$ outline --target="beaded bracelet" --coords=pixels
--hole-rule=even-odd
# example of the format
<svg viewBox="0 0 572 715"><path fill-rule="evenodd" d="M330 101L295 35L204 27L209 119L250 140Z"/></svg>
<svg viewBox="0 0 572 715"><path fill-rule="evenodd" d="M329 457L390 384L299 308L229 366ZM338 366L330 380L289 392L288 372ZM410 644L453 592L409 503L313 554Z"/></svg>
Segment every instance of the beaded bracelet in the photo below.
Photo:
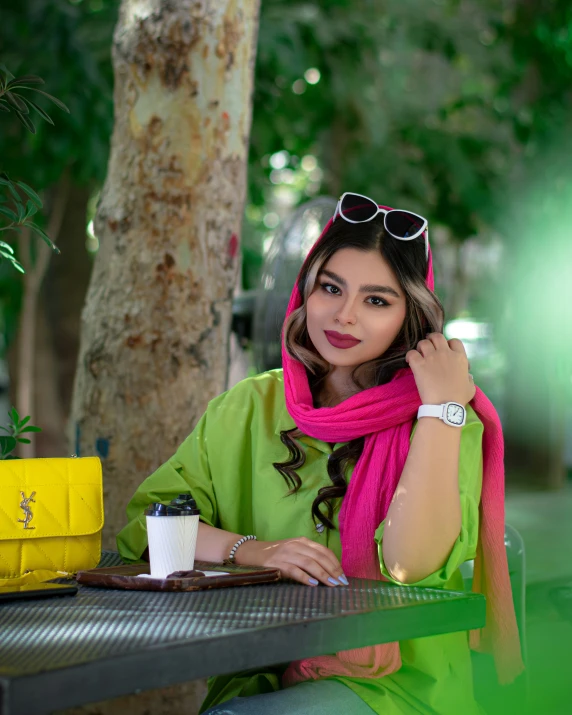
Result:
<svg viewBox="0 0 572 715"><path fill-rule="evenodd" d="M235 564L235 554L238 548L244 543L250 540L257 540L257 536L252 535L242 537L236 542L232 548L228 558L227 563Z"/></svg>

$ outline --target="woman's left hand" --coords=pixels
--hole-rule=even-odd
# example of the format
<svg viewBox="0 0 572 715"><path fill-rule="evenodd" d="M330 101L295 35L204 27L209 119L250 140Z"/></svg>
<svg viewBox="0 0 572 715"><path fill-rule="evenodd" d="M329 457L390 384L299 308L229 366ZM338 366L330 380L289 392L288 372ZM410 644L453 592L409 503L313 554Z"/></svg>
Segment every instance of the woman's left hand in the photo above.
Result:
<svg viewBox="0 0 572 715"><path fill-rule="evenodd" d="M447 340L442 333L429 333L426 338L418 343L416 349L408 351L405 358L413 373L420 396L423 404L440 404L451 401L456 402L464 406L473 399L476 389L469 375L469 366L467 356L462 342L457 339Z"/></svg>

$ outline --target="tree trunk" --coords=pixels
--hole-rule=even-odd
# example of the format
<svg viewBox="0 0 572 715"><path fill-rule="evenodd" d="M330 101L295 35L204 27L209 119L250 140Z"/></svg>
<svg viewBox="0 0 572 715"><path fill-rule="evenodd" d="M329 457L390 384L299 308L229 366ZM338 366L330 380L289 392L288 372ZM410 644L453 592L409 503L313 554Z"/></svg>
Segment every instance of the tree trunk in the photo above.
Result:
<svg viewBox="0 0 572 715"><path fill-rule="evenodd" d="M44 304L39 303L36 317L35 340L36 348L34 356L34 381L35 385L33 399L34 407L33 412L34 422L43 430L35 436L35 457L64 457L69 456L65 433L66 420L57 381L58 361Z"/></svg>
<svg viewBox="0 0 572 715"><path fill-rule="evenodd" d="M70 189L68 202L58 237L58 245L62 253L51 261L44 283L43 297L46 308L47 318L57 360L56 378L63 411L67 418L71 407L72 393L79 348L81 313L84 305L93 264L93 260L86 249L86 236L88 203L93 191L92 187L72 185Z"/></svg>
<svg viewBox="0 0 572 715"><path fill-rule="evenodd" d="M108 173L96 216L95 230L100 242L82 318L81 341L69 429L72 453L101 456L104 465L105 547L115 547L115 536L125 522L125 506L142 479L167 459L191 430L211 399L226 385L232 295L237 275L240 231L246 190L246 171L259 0L205 2L152 0L145 4L124 0L114 37L113 56L115 75L115 122Z"/></svg>
<svg viewBox="0 0 572 715"><path fill-rule="evenodd" d="M36 435L36 453L38 457L66 456L70 454L65 434L65 427L68 420L79 347L80 319L93 262L86 249L87 204L93 190L88 186L77 186L71 185L64 215L57 239L61 254L51 260L43 285L37 319L36 336L35 371L34 420L43 430Z"/></svg>
<svg viewBox="0 0 572 715"><path fill-rule="evenodd" d="M194 426L211 399L226 387L232 296L239 269L239 240L246 190L246 176L259 0L148 1L123 0L113 45L115 120L108 173L96 216L95 231L100 241L82 319L80 349L69 427L72 453L101 456L104 470L105 547L115 548L115 536L125 522L125 506L142 479L166 460ZM197 712L206 687L203 680L174 688L122 699L121 712ZM113 700L97 707L96 712L116 712Z"/></svg>
<svg viewBox="0 0 572 715"><path fill-rule="evenodd" d="M32 422L38 421L35 410L37 349L36 348L36 333L40 294L43 282L53 251L25 226L21 233L21 262L26 272L23 276L23 293L16 348L16 373L12 376L15 381L15 404L20 416L32 416ZM47 229L48 234L56 241L61 227L69 192L69 176L67 170L52 191L50 203L50 214ZM36 457L35 434L29 434L30 444L18 444L18 455L26 459Z"/></svg>

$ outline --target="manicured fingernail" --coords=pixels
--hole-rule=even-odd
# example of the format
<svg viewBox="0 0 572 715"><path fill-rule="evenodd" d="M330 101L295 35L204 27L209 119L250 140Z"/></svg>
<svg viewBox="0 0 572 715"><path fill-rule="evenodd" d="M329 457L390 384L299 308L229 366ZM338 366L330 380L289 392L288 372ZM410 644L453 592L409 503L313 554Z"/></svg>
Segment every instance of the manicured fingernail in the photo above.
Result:
<svg viewBox="0 0 572 715"><path fill-rule="evenodd" d="M331 583L336 586L339 585L339 581L338 581L332 577L329 577L328 580Z"/></svg>
<svg viewBox="0 0 572 715"><path fill-rule="evenodd" d="M309 582L310 584L315 586L319 584L318 580L317 580L313 578L309 578Z"/></svg>
<svg viewBox="0 0 572 715"><path fill-rule="evenodd" d="M343 575L339 577L339 581L341 581L345 586L349 585L349 583L346 576L344 575Z"/></svg>

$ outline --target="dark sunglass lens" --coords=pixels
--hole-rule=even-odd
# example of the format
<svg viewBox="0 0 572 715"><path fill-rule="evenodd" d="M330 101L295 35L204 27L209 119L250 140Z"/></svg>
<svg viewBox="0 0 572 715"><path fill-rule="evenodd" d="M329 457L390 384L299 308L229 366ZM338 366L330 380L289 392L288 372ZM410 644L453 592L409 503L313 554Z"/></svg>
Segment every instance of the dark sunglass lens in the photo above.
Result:
<svg viewBox="0 0 572 715"><path fill-rule="evenodd" d="M376 215L378 207L374 202L367 198L359 196L355 194L349 194L343 197L341 208L341 212L344 216L352 221L360 222L370 220Z"/></svg>
<svg viewBox="0 0 572 715"><path fill-rule="evenodd" d="M405 211L395 210L388 213L385 218L385 224L388 231L395 236L401 238L408 238L417 234L423 225L423 221L418 217Z"/></svg>

